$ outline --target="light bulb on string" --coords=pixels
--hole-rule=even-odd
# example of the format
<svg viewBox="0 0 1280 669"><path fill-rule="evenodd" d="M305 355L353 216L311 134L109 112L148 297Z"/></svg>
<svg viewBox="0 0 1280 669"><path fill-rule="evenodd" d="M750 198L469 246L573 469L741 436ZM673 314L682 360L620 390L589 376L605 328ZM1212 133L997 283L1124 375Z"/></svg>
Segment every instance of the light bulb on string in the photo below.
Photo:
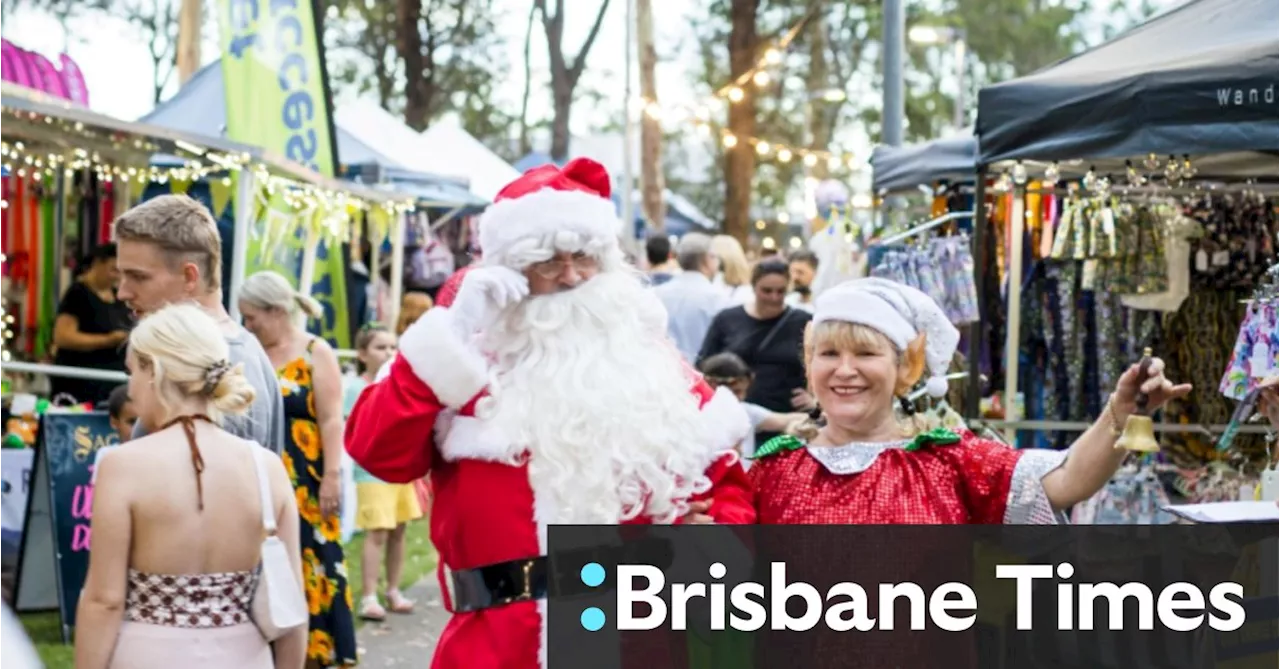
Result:
<svg viewBox="0 0 1280 669"><path fill-rule="evenodd" d="M1158 157L1155 153L1149 153L1143 162L1143 166L1148 173L1153 173L1160 169L1160 161Z"/></svg>
<svg viewBox="0 0 1280 669"><path fill-rule="evenodd" d="M738 138L734 135L730 133L726 133L723 137L722 140L724 147L731 149L737 146L738 142Z"/></svg>
<svg viewBox="0 0 1280 669"><path fill-rule="evenodd" d="M755 225L756 229L760 230L764 230L766 227L766 222L763 220L756 220Z"/></svg>
<svg viewBox="0 0 1280 669"><path fill-rule="evenodd" d="M771 47L765 51L764 61L770 65L776 65L782 62L783 56L782 52L779 49Z"/></svg>
<svg viewBox="0 0 1280 669"><path fill-rule="evenodd" d="M756 145L756 152L761 156L766 156L770 150L770 146L768 142L764 141L759 141Z"/></svg>
<svg viewBox="0 0 1280 669"><path fill-rule="evenodd" d="M1198 171L1193 165L1189 155L1184 153L1180 176L1185 180L1189 180L1195 177Z"/></svg>
<svg viewBox="0 0 1280 669"><path fill-rule="evenodd" d="M770 77L767 71L763 70L759 70L753 75L752 79L755 84L760 87L763 87L768 85L770 81Z"/></svg>
<svg viewBox="0 0 1280 669"><path fill-rule="evenodd" d="M788 212L784 211L779 211L776 215L776 220L781 224L785 225L790 223L790 216Z"/></svg>
<svg viewBox="0 0 1280 669"><path fill-rule="evenodd" d="M779 162L784 163L789 163L792 157L792 152L787 148L783 147L778 150L777 154L777 158Z"/></svg>
<svg viewBox="0 0 1280 669"><path fill-rule="evenodd" d="M1057 162L1053 162L1046 167L1044 174L1045 180L1051 183L1056 183L1060 178L1060 169Z"/></svg>
<svg viewBox="0 0 1280 669"><path fill-rule="evenodd" d="M736 103L740 102L744 99L745 95L742 89L736 86L729 88L727 96L731 102Z"/></svg>
<svg viewBox="0 0 1280 669"><path fill-rule="evenodd" d="M818 155L811 153L806 153L803 159L804 164L808 167L813 167L817 165L818 161Z"/></svg>

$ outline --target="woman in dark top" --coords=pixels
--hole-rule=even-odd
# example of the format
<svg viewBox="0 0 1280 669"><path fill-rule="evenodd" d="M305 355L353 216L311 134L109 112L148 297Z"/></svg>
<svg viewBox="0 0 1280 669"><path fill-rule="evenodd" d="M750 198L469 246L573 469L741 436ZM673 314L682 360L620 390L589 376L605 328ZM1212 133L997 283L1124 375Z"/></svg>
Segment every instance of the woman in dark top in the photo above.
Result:
<svg viewBox="0 0 1280 669"><path fill-rule="evenodd" d="M96 248L86 260L77 279L68 289L59 304L53 339L57 350L54 361L56 365L125 372L125 345L132 325L132 314L128 307L115 298L115 287L118 281L115 244L106 244ZM79 402L97 403L106 400L113 388L120 384L115 381L98 381L55 376L51 378L54 396L64 392Z"/></svg>
<svg viewBox="0 0 1280 669"><path fill-rule="evenodd" d="M717 314L710 325L698 358L699 366L704 359L726 351L737 355L748 364L754 374L754 381L747 393L746 401L779 413L812 410L814 401L806 389L807 384L802 352L804 331L812 316L806 311L786 306L785 299L789 283L788 264L779 260L764 260L754 268L751 279L754 296L752 303L727 309ZM756 433L756 444L762 444L776 433Z"/></svg>

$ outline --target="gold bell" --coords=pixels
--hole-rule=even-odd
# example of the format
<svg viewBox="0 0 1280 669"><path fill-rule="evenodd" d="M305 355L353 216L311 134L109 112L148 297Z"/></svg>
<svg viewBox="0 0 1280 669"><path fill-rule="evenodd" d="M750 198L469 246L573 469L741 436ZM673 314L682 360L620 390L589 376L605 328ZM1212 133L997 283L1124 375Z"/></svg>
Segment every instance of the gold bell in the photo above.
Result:
<svg viewBox="0 0 1280 669"><path fill-rule="evenodd" d="M1122 434L1115 444L1115 448L1147 453L1160 452L1160 447L1154 436L1154 424L1152 418L1145 413L1149 399L1146 394L1139 392L1135 398L1136 410L1126 420ZM1145 347L1138 374L1140 383L1145 382L1147 378L1153 350Z"/></svg>

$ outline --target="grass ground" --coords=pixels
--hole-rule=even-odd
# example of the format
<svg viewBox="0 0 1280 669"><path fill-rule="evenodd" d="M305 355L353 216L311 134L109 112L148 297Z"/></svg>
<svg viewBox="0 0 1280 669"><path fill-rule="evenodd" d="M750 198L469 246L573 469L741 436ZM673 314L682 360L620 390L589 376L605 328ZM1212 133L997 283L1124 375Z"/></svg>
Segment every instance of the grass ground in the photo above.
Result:
<svg viewBox="0 0 1280 669"><path fill-rule="evenodd" d="M20 620L47 669L74 669L74 656L72 646L62 644L59 615L55 612L21 614ZM429 575L436 565L436 555L428 537L427 520L410 522L406 538L405 561L400 587L407 588ZM362 594L360 590L362 567L360 560L364 542L364 534L358 534L344 546L348 572L348 582L356 589L352 592L357 608ZM357 618L357 627L362 622Z"/></svg>

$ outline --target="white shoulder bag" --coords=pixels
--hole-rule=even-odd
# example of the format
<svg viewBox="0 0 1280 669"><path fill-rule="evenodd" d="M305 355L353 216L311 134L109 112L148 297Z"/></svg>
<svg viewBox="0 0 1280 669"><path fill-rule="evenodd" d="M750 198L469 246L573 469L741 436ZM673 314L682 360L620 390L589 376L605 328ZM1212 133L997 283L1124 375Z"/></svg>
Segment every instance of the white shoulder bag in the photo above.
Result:
<svg viewBox="0 0 1280 669"><path fill-rule="evenodd" d="M283 636L294 629L309 624L309 612L302 585L298 580L286 546L278 537L267 471L263 460L266 456L265 450L255 444L253 448L262 508L262 522L267 535L261 546L261 565L252 601L250 614L265 639L270 642Z"/></svg>

